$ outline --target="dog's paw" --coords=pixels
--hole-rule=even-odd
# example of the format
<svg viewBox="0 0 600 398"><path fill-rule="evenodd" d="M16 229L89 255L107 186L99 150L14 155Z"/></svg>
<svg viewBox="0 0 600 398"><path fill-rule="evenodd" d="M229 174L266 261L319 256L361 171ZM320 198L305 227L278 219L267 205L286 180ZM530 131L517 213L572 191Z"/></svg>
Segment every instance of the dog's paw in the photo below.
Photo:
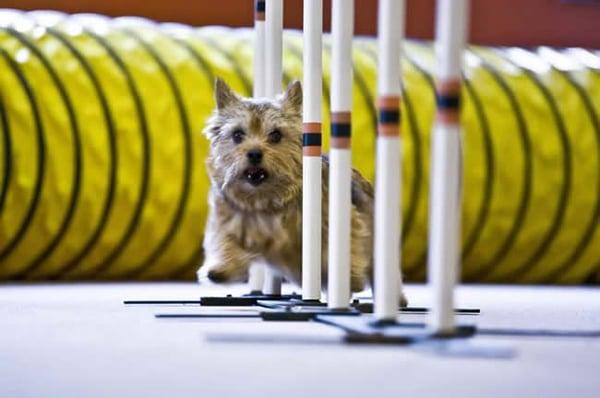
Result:
<svg viewBox="0 0 600 398"><path fill-rule="evenodd" d="M225 283L230 281L231 277L228 273L226 267L222 266L208 266L204 265L197 272L197 279L198 283L205 283L209 282L214 283Z"/></svg>
<svg viewBox="0 0 600 398"><path fill-rule="evenodd" d="M196 277L197 282L201 284L208 280L208 271L207 273L208 267L201 266L197 271L196 274L197 279Z"/></svg>
<svg viewBox="0 0 600 398"><path fill-rule="evenodd" d="M404 308L408 306L408 301L403 291L401 291L400 294L399 304L401 308Z"/></svg>

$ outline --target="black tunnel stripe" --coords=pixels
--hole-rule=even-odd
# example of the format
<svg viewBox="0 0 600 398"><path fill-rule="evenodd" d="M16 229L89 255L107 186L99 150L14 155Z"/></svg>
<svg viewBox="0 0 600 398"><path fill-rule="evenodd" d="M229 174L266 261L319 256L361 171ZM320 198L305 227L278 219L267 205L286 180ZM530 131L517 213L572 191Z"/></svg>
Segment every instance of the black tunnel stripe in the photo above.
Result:
<svg viewBox="0 0 600 398"><path fill-rule="evenodd" d="M181 279L187 276L187 274L191 272L195 273L196 270L200 267L203 257L204 253L202 241L199 236L198 242L199 242L198 247L194 251L187 261L184 262L181 266L174 269L168 276L168 280L174 280Z"/></svg>
<svg viewBox="0 0 600 398"><path fill-rule="evenodd" d="M321 146L321 139L322 135L319 133L303 133L303 146Z"/></svg>
<svg viewBox="0 0 600 398"><path fill-rule="evenodd" d="M184 144L184 173L180 196L175 214L166 233L150 256L143 262L124 273L127 278L134 278L144 271L157 260L157 259L168 247L176 235L184 218L186 208L189 201L189 196L191 188L192 156L191 130L188 115L184 103L180 88L172 73L163 59L156 50L132 30L126 29L123 31L137 41L151 56L159 66L160 70L166 77L176 103L178 110Z"/></svg>
<svg viewBox="0 0 600 398"><path fill-rule="evenodd" d="M215 81L214 72L209 64L191 44L183 40L173 38L174 42L182 46L186 50L197 65L204 73L207 78L210 87L212 87ZM169 279L178 279L184 277L189 270L200 266L200 261L203 255L203 244L202 239L198 239L198 245L190 257L190 259L184 262L183 266L177 268L169 275ZM204 232L204 228L201 229L199 237Z"/></svg>
<svg viewBox="0 0 600 398"><path fill-rule="evenodd" d="M76 118L73 103L65 86L58 74L48 59L30 40L20 33L12 29L7 29L7 32L16 38L24 45L39 59L46 69L58 90L61 98L66 108L73 142L74 160L73 169L73 187L71 193L67 210L58 230L52 239L39 255L21 270L13 275L12 278L19 279L27 276L38 268L42 263L58 246L61 241L64 237L73 219L74 214L79 202L81 190L82 150L79 126Z"/></svg>
<svg viewBox="0 0 600 398"><path fill-rule="evenodd" d="M550 227L546 233L541 243L534 252L524 261L505 277L509 280L517 279L517 277L522 278L535 267L536 263L543 257L548 249L556 238L561 229L564 219L572 186L572 158L571 147L564 120L559 110L557 102L548 89L534 73L526 69L520 68L525 74L539 89L549 106L554 123L556 124L558 136L562 147L563 155L563 181L560 193L558 206ZM510 62L517 67L512 61L505 57Z"/></svg>
<svg viewBox="0 0 600 398"><path fill-rule="evenodd" d="M191 44L184 40L172 37L173 42L181 46L190 56L206 78L209 85L211 88L215 82L215 76L213 71L211 67L204 57L194 48Z"/></svg>
<svg viewBox="0 0 600 398"><path fill-rule="evenodd" d="M469 234L464 239L465 243L462 250L461 258L466 258L477 244L487 223L490 212L491 202L493 195L494 181L496 176L495 169L495 162L494 147L490 131L490 123L482 102L476 87L463 74L463 81L466 89L473 101L475 112L479 115L478 118L481 122L481 129L484 146L485 158L487 175L485 177L484 190L478 212L475 218L474 226Z"/></svg>
<svg viewBox="0 0 600 398"><path fill-rule="evenodd" d="M415 221L417 213L417 208L422 190L423 166L422 154L421 150L422 146L420 134L420 129L413 108L412 99L410 95L407 91L403 91L402 95L402 99L407 111L408 122L410 127L410 136L412 136L414 152L413 150L414 166L413 164L414 173L412 185L409 197L406 215L404 217L402 236L402 246L406 244L409 235L412 231Z"/></svg>
<svg viewBox="0 0 600 398"><path fill-rule="evenodd" d="M421 278L425 271L425 260L427 253L427 246L422 253L418 256L418 260L412 264L406 264L402 270L407 279L416 279L419 274ZM435 98L436 94L436 88L432 76L419 65L410 55L407 50L404 54L406 59L409 63L422 77L425 80L431 91L431 95ZM406 92L403 92L403 98L406 103ZM424 161L421 157L421 162Z"/></svg>
<svg viewBox="0 0 600 398"><path fill-rule="evenodd" d="M42 188L45 182L45 172L46 150L45 134L38 104L33 90L18 65L3 48L0 48L0 54L5 60L17 78L27 97L30 104L31 109L35 126L38 150L36 175L33 187L33 194L21 224L17 229L15 235L8 242L0 252L0 261L12 251L23 237L31 222L38 205L41 195Z"/></svg>
<svg viewBox="0 0 600 398"><path fill-rule="evenodd" d="M252 95L252 85L251 81L238 61L227 51L220 46L219 42L211 38L207 37L203 37L204 42L219 53L228 60L234 71L237 76L241 82L244 88L244 95L248 97Z"/></svg>
<svg viewBox="0 0 600 398"><path fill-rule="evenodd" d="M600 284L600 275L597 271L600 267L600 262L597 262L596 265L591 267L588 272L580 283L580 284L585 285L596 285Z"/></svg>
<svg viewBox="0 0 600 398"><path fill-rule="evenodd" d="M381 110L379 113L379 123L384 124L398 124L400 121L400 113L399 111L395 111Z"/></svg>
<svg viewBox="0 0 600 398"><path fill-rule="evenodd" d="M141 216L147 200L149 185L149 173L151 165L151 145L147 120L142 99L134 79L126 64L116 51L105 38L88 30L85 32L96 41L107 53L110 58L114 61L118 68L124 76L129 90L133 98L139 125L142 142L142 175L138 202L135 207L133 215L127 226L126 230L116 247L97 265L92 270L86 274L85 278L92 278L98 275L111 266L113 261L120 255L132 238L138 227Z"/></svg>
<svg viewBox="0 0 600 398"><path fill-rule="evenodd" d="M79 263L92 249L99 239L105 228L114 202L115 188L118 168L116 135L114 122L108 104L108 100L96 74L81 52L73 45L63 33L52 28L48 28L47 32L61 42L73 55L78 61L89 78L100 103L105 124L109 143L109 156L108 165L109 173L107 192L103 207L97 224L90 237L84 245L80 252L76 254L55 272L47 278L49 279L60 279L64 274L69 272L75 268Z"/></svg>
<svg viewBox="0 0 600 398"><path fill-rule="evenodd" d="M377 115L377 111L375 107L375 102L374 98L360 69L353 63L353 72L354 80L356 81L357 87L362 96L364 100L364 106L368 113L371 123L372 135L375 136L377 135L377 128L378 122ZM375 145L374 150L375 152Z"/></svg>
<svg viewBox="0 0 600 398"><path fill-rule="evenodd" d="M422 145L420 135L420 129L415 114L410 94L405 89L402 84L402 102L404 103L409 126L409 134L412 140L414 149L413 157L413 161L414 176L408 201L406 214L403 215L402 236L402 245L405 245L414 225L415 219L417 212L417 208L422 189L423 168L422 161ZM377 55L372 48L365 45L362 47L375 65L377 65ZM402 79L401 75L397 78Z"/></svg>
<svg viewBox="0 0 600 398"><path fill-rule="evenodd" d="M600 216L600 166L597 170L596 187L596 197L594 209L580 240L573 250L572 254L553 271L546 275L543 283L548 283L555 282L559 275L570 265L574 265L583 254L589 245L599 224ZM566 72L556 70L560 75L564 77L568 84L574 88L580 97L584 105L585 112L589 117L595 134L596 144L597 162L600 163L600 115L595 111L593 103L589 95L579 83L569 74ZM600 271L600 266L595 268Z"/></svg>
<svg viewBox="0 0 600 398"><path fill-rule="evenodd" d="M9 187L12 176L12 144L10 128L8 117L3 100L3 98L0 94L0 127L2 127L4 151L4 174L1 187L0 188L0 217L2 214Z"/></svg>
<svg viewBox="0 0 600 398"><path fill-rule="evenodd" d="M529 130L520 104L515 94L504 78L496 69L496 68L472 52L480 60L482 67L491 77L506 95L513 113L516 119L523 153L523 159L524 163L522 180L523 184L519 206L513 218L512 224L506 237L494 254L489 262L480 266L476 271L465 273L465 279L481 281L490 274L509 252L516 241L518 235L521 231L525 218L530 206L533 179L532 146Z"/></svg>

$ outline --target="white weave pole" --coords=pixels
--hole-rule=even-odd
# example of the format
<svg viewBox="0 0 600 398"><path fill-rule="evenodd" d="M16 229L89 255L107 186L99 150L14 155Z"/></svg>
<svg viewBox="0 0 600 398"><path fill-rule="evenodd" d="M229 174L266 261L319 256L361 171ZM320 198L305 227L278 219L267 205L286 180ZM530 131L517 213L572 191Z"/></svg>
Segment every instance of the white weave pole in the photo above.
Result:
<svg viewBox="0 0 600 398"><path fill-rule="evenodd" d="M320 300L321 286L321 278L322 196L321 124L322 88L322 25L323 11L322 0L304 0L303 21L303 81L303 174L302 245L302 300Z"/></svg>
<svg viewBox="0 0 600 398"><path fill-rule="evenodd" d="M405 17L405 0L379 0L378 19L378 71L377 90L378 96L377 105L379 113L377 145L375 199L374 240L374 314L377 321L384 322L395 322L397 317L401 284L400 262L401 224L401 151L400 128L400 102L401 98L400 63Z"/></svg>
<svg viewBox="0 0 600 398"><path fill-rule="evenodd" d="M266 0L265 4L266 8L265 13L265 69L266 73L265 82L265 97L273 98L282 91L282 46L283 24L283 0ZM265 273L265 279L263 292L268 295L281 295L281 288L282 278L270 268L266 266Z"/></svg>
<svg viewBox="0 0 600 398"><path fill-rule="evenodd" d="M468 0L438 0L437 5L436 35L437 69L437 116L432 139L430 195L429 242L428 265L429 284L432 290L432 308L428 322L429 330L436 334L452 334L455 328L454 317L454 287L457 281L460 258L460 220L462 208L461 177L461 132L459 118L460 82L462 58L466 40L468 21Z"/></svg>
<svg viewBox="0 0 600 398"><path fill-rule="evenodd" d="M352 48L354 0L332 0L332 11L331 110L331 129L329 183L328 268L328 308L333 309L348 309L350 299L351 189L351 121L352 91Z"/></svg>
<svg viewBox="0 0 600 398"><path fill-rule="evenodd" d="M265 96L265 0L255 0L254 5L254 17L254 30L255 34L254 41L254 62L253 66L254 72L253 79L254 77L253 94L254 98L260 98ZM249 277L248 281L251 292L258 294L262 292L264 281L265 266L262 264L253 264L249 270Z"/></svg>

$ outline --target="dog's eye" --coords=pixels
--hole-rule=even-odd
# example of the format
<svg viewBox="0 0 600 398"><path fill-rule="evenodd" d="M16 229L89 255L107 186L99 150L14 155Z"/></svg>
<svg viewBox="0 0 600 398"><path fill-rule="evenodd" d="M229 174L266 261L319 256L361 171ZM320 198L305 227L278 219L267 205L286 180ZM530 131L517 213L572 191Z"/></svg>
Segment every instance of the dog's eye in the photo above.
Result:
<svg viewBox="0 0 600 398"><path fill-rule="evenodd" d="M232 134L232 139L234 142L234 143L238 144L242 142L244 138L244 133L242 130L238 129L239 130L235 130Z"/></svg>
<svg viewBox="0 0 600 398"><path fill-rule="evenodd" d="M282 137L282 133L278 130L274 130L269 134L268 139L270 143L277 143L281 141Z"/></svg>

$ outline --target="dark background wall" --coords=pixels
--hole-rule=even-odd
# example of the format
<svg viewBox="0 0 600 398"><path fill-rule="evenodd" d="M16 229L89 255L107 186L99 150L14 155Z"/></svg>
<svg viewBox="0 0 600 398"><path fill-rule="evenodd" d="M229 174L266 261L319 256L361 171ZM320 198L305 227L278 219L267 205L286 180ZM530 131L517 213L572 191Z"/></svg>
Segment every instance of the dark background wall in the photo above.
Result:
<svg viewBox="0 0 600 398"><path fill-rule="evenodd" d="M537 45L600 47L600 0L472 0L472 17L470 42L479 44L532 46ZM250 26L252 22L252 0L0 0L0 6L23 9L53 9L68 12L95 12L112 16L129 15L138 15L162 21L180 22L195 25L211 25ZM435 0L407 0L408 10L407 32L409 37L428 39L432 37L434 21ZM376 34L376 0L356 0L356 34ZM289 28L300 28L302 19L302 0L285 0L285 26ZM324 0L326 28L329 29L329 0Z"/></svg>

